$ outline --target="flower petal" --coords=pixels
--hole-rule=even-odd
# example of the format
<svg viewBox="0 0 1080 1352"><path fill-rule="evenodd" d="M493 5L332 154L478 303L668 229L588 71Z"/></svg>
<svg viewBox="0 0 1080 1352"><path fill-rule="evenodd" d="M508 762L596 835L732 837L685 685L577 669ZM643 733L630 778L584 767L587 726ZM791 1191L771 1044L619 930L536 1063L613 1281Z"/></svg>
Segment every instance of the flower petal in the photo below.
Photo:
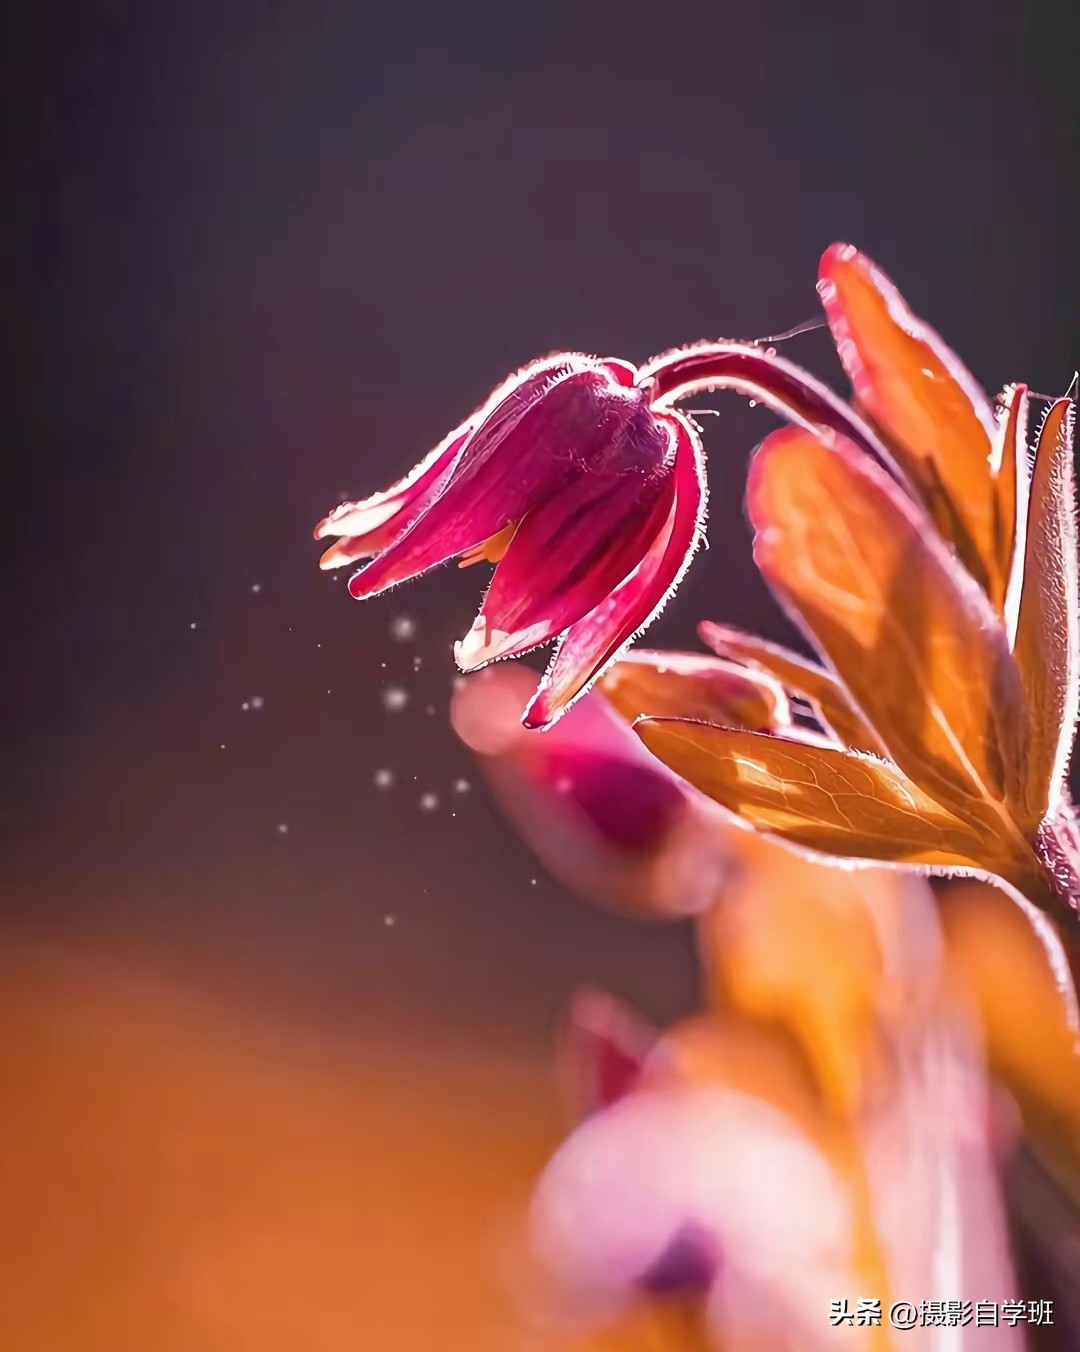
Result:
<svg viewBox="0 0 1080 1352"><path fill-rule="evenodd" d="M1078 594L1073 447L1074 405L1067 397L1054 403L1048 410L1039 434L1032 478L1022 587L1017 625L1015 652L1027 695L1031 720L1028 810L1040 820L1059 799L1069 761L1076 724L1080 659L1078 646Z"/></svg>
<svg viewBox="0 0 1080 1352"><path fill-rule="evenodd" d="M362 501L343 503L319 523L315 531L316 540L332 535L341 537L321 556L320 567L324 569L334 568L380 552L408 529L438 492L450 473L456 458L473 430L471 423L456 429L402 480L390 489Z"/></svg>
<svg viewBox="0 0 1080 1352"><path fill-rule="evenodd" d="M583 699L542 738L521 727L521 711L535 687L535 674L521 665L502 662L456 684L450 715L455 732L474 753L500 807L543 866L573 892L607 908L655 917L684 917L713 905L730 872L733 851L752 836L730 829L721 810L658 762L599 694Z"/></svg>
<svg viewBox="0 0 1080 1352"><path fill-rule="evenodd" d="M1009 837L1026 862L1030 853L1003 804L1018 808L1023 794L1025 713L1023 695L1002 622L980 589L952 557L924 513L868 458L842 442L830 449L800 429L786 429L767 438L754 458L748 480L748 510L755 532L755 560L775 593L839 676L893 760L923 790L967 820L985 821Z"/></svg>
<svg viewBox="0 0 1080 1352"><path fill-rule="evenodd" d="M455 463L452 476L413 526L349 581L350 592L356 599L374 595L476 546L537 507L561 487L580 476L595 461L602 458L625 427L644 406L644 394L623 385L613 372L594 360L583 368L567 360L559 367L546 363L538 376L525 378L479 423Z"/></svg>
<svg viewBox="0 0 1080 1352"><path fill-rule="evenodd" d="M573 997L562 1034L559 1051L560 1075L574 1121L579 1121L623 1098L637 1086L647 1058L657 1044L660 1035L657 1027L627 1001L598 990L581 990Z"/></svg>
<svg viewBox="0 0 1080 1352"><path fill-rule="evenodd" d="M672 716L764 731L772 730L790 720L790 708L782 688L768 676L754 673L744 667L702 654L635 649L626 654L603 676L599 688L610 704L632 724L639 716Z"/></svg>
<svg viewBox="0 0 1080 1352"><path fill-rule="evenodd" d="M519 655L556 637L602 602L640 563L665 522L671 497L673 467L669 458L665 464L665 446L675 441L673 426L666 420L658 425L644 405L630 433L635 443L616 463L657 462L654 470L621 469L592 471L579 476L524 517L496 570L479 614L466 638L456 646L455 656L461 670L472 671L497 658ZM643 456L645 440L654 444Z"/></svg>
<svg viewBox="0 0 1080 1352"><path fill-rule="evenodd" d="M704 529L707 494L703 450L695 428L679 413L665 415L676 425L677 445L674 464L673 495L668 518L638 568L592 611L566 631L535 698L529 703L522 720L527 728L549 727L586 690L629 642L655 619L685 574Z"/></svg>
<svg viewBox="0 0 1080 1352"><path fill-rule="evenodd" d="M936 333L912 314L894 284L866 257L850 246L837 244L827 250L820 264L819 291L839 354L863 408L882 429L909 479L913 482L942 534L954 544L967 569L988 591L997 609L1002 609L1008 574L998 550L995 526L995 493L991 473L991 450L995 431L992 407L976 381Z"/></svg>
<svg viewBox="0 0 1080 1352"><path fill-rule="evenodd" d="M906 779L894 765L869 757L772 736L674 719L643 719L634 728L647 747L673 771L756 829L807 849L839 857L955 867L984 867L993 847L992 837L978 834Z"/></svg>
<svg viewBox="0 0 1080 1352"><path fill-rule="evenodd" d="M819 721L847 749L885 755L880 740L852 704L844 687L831 672L783 647L713 622L705 621L697 626L700 639L722 657L730 657L747 664L751 669L768 674L790 692L799 695L811 704Z"/></svg>

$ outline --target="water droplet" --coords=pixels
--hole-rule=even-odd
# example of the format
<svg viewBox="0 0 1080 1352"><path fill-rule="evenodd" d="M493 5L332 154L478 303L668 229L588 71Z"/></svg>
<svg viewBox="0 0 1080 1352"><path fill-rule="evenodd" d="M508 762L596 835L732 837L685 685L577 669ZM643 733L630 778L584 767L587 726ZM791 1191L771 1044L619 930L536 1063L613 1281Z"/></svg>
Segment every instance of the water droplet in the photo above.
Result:
<svg viewBox="0 0 1080 1352"><path fill-rule="evenodd" d="M573 786L573 782L571 778L567 776L562 776L555 780L554 787L557 792L563 794L571 793Z"/></svg>
<svg viewBox="0 0 1080 1352"><path fill-rule="evenodd" d="M749 399L749 408L757 408L757 400L753 399Z"/></svg>
<svg viewBox="0 0 1080 1352"><path fill-rule="evenodd" d="M386 914L383 918L384 927L393 927L396 923L396 917L391 914Z"/></svg>
<svg viewBox="0 0 1080 1352"><path fill-rule="evenodd" d="M403 687L396 685L386 686L382 693L382 701L386 710L392 712L400 711L408 704L409 694Z"/></svg>
<svg viewBox="0 0 1080 1352"><path fill-rule="evenodd" d="M423 659L418 655L413 657L412 665L414 671L418 671L421 668Z"/></svg>
<svg viewBox="0 0 1080 1352"><path fill-rule="evenodd" d="M463 794L469 792L471 787L470 782L462 777L454 781L453 787L455 792L459 794Z"/></svg>
<svg viewBox="0 0 1080 1352"><path fill-rule="evenodd" d="M259 594L262 589L262 584L257 582L252 584L250 589L253 594Z"/></svg>
<svg viewBox="0 0 1080 1352"><path fill-rule="evenodd" d="M265 701L263 697L259 695L254 695L250 697L250 709L257 710L264 708Z"/></svg>
<svg viewBox="0 0 1080 1352"><path fill-rule="evenodd" d="M198 621L191 621L189 627L192 631L193 630L197 629L198 625Z"/></svg>
<svg viewBox="0 0 1080 1352"><path fill-rule="evenodd" d="M433 811L437 808L439 800L437 794L430 792L426 792L420 796L419 803L421 810L429 812Z"/></svg>
<svg viewBox="0 0 1080 1352"><path fill-rule="evenodd" d="M391 621L390 631L393 638L399 642L406 642L415 637L417 630L416 622L411 616L402 614L396 617Z"/></svg>
<svg viewBox="0 0 1080 1352"><path fill-rule="evenodd" d="M277 824L276 830L279 835L288 835L289 827L287 823L282 822Z"/></svg>
<svg viewBox="0 0 1080 1352"><path fill-rule="evenodd" d="M391 770L384 768L376 771L374 777L374 783L376 787L382 790L390 788L394 782L394 775Z"/></svg>
<svg viewBox="0 0 1080 1352"><path fill-rule="evenodd" d="M430 704L425 707L425 713L430 716L436 714L436 709L434 705Z"/></svg>

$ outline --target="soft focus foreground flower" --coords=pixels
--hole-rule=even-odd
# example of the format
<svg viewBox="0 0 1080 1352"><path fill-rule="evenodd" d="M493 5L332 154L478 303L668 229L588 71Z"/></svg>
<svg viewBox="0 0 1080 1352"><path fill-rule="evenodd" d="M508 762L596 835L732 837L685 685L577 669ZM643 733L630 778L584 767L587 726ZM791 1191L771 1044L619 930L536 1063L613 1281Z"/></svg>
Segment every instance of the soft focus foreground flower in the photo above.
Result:
<svg viewBox="0 0 1080 1352"><path fill-rule="evenodd" d="M986 1300L985 1290L1015 1291L1001 1213L999 1151L1014 1148L986 1074L986 1062L1018 1098L1030 1142L1058 1168L1076 1160L1078 1070L1068 1002L1061 997L1045 955L1008 899L974 883L946 894L943 933L924 881L881 869L837 870L729 825L720 829L725 860L709 854L708 836L676 839L687 812L716 828L705 801L689 790L676 811L634 813L632 798L667 780L663 765L612 736L616 716L607 699L592 695L542 740L514 728L525 673L501 667L464 683L455 696L454 723L478 752L486 775L527 840L568 885L595 897L598 877L616 861L604 903L673 916L694 912L706 978L706 1012L662 1033L617 1000L590 993L574 1004L562 1059L563 1078L581 1123L543 1178L533 1212L533 1234L543 1266L560 1280L572 1309L609 1327L611 1349L635 1347L636 1310L662 1350L698 1347L687 1303L701 1312L708 1347L743 1350L844 1346L844 1331L829 1330L823 1314L834 1289ZM724 679L728 664L687 655L634 653L607 677L629 719L643 695L665 707L688 679L701 713L742 712L756 722L765 707L781 722L791 710ZM714 889L711 905L697 892L688 906L656 881L666 857L687 877L695 848ZM950 1329L955 1348L1022 1347L1017 1331ZM924 1329L897 1336L906 1347L943 1348L946 1331ZM609 814L589 804L599 784L625 785ZM579 817L574 850L565 849L564 824ZM974 931L970 920L980 905L990 928ZM860 1328L863 1347L887 1335ZM618 746L621 771L610 772L611 747ZM645 880L631 883L635 857Z"/></svg>
<svg viewBox="0 0 1080 1352"><path fill-rule="evenodd" d="M465 564L487 559L498 564L478 617L455 651L460 668L471 671L497 658L514 656L560 637L559 648L526 719L542 726L581 693L610 658L655 617L687 566L704 525L705 487L700 441L692 423L676 411L655 411L628 364L568 354L532 364L498 388L485 405L443 442L400 484L363 502L343 504L317 526L316 537L341 536L323 556L322 567L333 567L374 556L349 582L351 595L366 598L459 555Z"/></svg>

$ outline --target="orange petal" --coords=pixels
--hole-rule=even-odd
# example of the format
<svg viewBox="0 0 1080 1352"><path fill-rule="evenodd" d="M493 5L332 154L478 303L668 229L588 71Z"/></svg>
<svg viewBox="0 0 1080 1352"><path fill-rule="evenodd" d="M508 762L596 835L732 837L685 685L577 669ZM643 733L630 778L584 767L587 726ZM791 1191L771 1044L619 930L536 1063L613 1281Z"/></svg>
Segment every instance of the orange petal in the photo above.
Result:
<svg viewBox="0 0 1080 1352"><path fill-rule="evenodd" d="M751 826L798 846L839 857L951 867L983 866L994 845L917 788L896 767L872 758L766 735L677 720L644 719L634 727L650 751L683 778Z"/></svg>
<svg viewBox="0 0 1080 1352"><path fill-rule="evenodd" d="M1025 829L1035 824L1022 817L1025 702L1002 622L983 594L945 548L925 515L876 464L843 442L828 448L800 429L784 429L765 440L750 469L747 506L755 531L755 559L772 588L830 663L897 766L929 796L1008 842L1016 858L1030 859L1030 850L1009 814L1012 809Z"/></svg>
<svg viewBox="0 0 1080 1352"><path fill-rule="evenodd" d="M782 688L771 678L714 657L701 654L631 650L602 678L599 688L616 711L631 723L639 716L671 716L766 731L789 721L790 710Z"/></svg>
<svg viewBox="0 0 1080 1352"><path fill-rule="evenodd" d="M855 708L841 683L826 669L783 647L706 620L698 626L699 637L720 656L729 656L773 677L789 691L802 697L811 704L818 719L845 748L883 755L883 749L877 736Z"/></svg>
<svg viewBox="0 0 1080 1352"><path fill-rule="evenodd" d="M819 289L837 347L860 404L886 435L899 463L922 497L941 533L953 543L967 568L988 591L999 610L1003 605L1007 574L1002 567L995 533L995 494L991 474L991 454L994 425L991 405L975 380L936 332L913 315L894 285L865 255L846 245L832 245L821 261Z"/></svg>

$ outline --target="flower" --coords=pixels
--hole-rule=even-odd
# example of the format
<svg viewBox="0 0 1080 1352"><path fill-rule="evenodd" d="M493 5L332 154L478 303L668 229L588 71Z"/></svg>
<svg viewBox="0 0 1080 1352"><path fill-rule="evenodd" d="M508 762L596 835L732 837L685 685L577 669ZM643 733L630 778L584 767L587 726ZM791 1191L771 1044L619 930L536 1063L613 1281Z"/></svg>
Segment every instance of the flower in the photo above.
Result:
<svg viewBox="0 0 1080 1352"><path fill-rule="evenodd" d="M478 617L455 651L460 668L469 671L560 638L558 650L524 720L529 726L546 726L585 690L607 663L658 613L684 573L702 532L706 497L701 446L694 424L674 410L655 410L633 367L619 361L564 353L530 365L499 387L485 404L396 486L364 501L342 504L316 527L316 538L339 537L321 558L325 568L372 557L348 584L354 598L369 597L459 555L464 566L485 559L497 565Z"/></svg>

